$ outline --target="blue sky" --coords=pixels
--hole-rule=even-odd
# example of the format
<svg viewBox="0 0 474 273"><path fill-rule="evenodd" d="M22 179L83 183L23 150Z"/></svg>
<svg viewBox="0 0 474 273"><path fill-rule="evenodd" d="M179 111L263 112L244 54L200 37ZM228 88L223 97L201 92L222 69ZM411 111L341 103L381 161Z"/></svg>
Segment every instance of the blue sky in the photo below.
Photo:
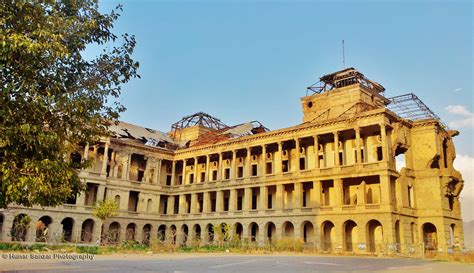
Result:
<svg viewBox="0 0 474 273"><path fill-rule="evenodd" d="M460 130L462 134L455 139L459 154L468 157L464 167L472 170L474 152L473 133L474 116L472 88L473 71L472 66L473 5L471 1L397 1L337 1L333 2L311 1L104 1L100 3L101 11L109 11L120 2L124 5L122 15L115 25L115 33L133 33L138 41L134 57L140 62L140 79L135 79L124 86L121 102L129 109L122 115L121 120L167 132L172 123L191 113L203 111L215 116L230 125L257 119L272 130L301 123L302 116L299 98L306 94L306 87L317 81L320 76L343 68L341 40L346 40L346 66L356 68L369 78L383 84L388 97L412 92L416 94L452 128Z"/></svg>

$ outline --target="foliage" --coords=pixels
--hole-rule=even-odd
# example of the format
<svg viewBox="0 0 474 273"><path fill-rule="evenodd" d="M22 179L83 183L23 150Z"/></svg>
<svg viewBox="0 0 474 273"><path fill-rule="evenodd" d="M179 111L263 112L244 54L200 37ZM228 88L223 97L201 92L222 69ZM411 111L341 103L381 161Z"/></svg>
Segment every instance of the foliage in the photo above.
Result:
<svg viewBox="0 0 474 273"><path fill-rule="evenodd" d="M109 14L100 14L97 0L67 1L42 0L0 1L0 78L1 82L0 111L0 207L4 208L13 203L26 206L38 205L51 206L61 204L81 191L84 187L78 177L76 169L87 167L90 161L73 161L68 159L78 146L96 142L102 136L107 135L107 126L111 120L116 120L121 112L126 110L118 101L122 85L137 76L138 63L133 60L131 56L136 43L134 37L124 34L120 40L112 31L113 24L118 18L121 5ZM95 58L85 58L87 49L92 46L104 50Z"/></svg>
<svg viewBox="0 0 474 273"><path fill-rule="evenodd" d="M10 233L11 236L13 241L26 241L26 237L31 221L31 217L27 215L23 214L21 214L16 216L13 222L13 225L11 230Z"/></svg>
<svg viewBox="0 0 474 273"><path fill-rule="evenodd" d="M111 217L117 216L117 212L119 208L119 205L112 199L107 199L102 201L102 200L97 202L94 207L93 214L96 217L102 220L103 221Z"/></svg>

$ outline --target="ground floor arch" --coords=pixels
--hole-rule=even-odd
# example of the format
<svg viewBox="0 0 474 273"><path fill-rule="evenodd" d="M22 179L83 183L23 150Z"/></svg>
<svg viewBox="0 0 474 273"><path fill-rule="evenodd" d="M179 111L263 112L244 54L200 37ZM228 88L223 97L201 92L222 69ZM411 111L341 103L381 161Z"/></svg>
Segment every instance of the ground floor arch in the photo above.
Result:
<svg viewBox="0 0 474 273"><path fill-rule="evenodd" d="M157 237L160 242L164 242L166 239L166 225L160 225L158 228L157 233Z"/></svg>
<svg viewBox="0 0 474 273"><path fill-rule="evenodd" d="M276 225L272 222L268 222L265 226L265 236L266 242L271 243L275 241L276 233Z"/></svg>
<svg viewBox="0 0 474 273"><path fill-rule="evenodd" d="M93 241L94 222L92 219L87 219L82 223L81 232L81 242L89 243Z"/></svg>
<svg viewBox="0 0 474 273"><path fill-rule="evenodd" d="M146 224L143 226L142 233L142 243L146 245L148 245L150 244L152 229L152 225L150 224Z"/></svg>
<svg viewBox="0 0 474 273"><path fill-rule="evenodd" d="M240 223L235 223L234 228L234 236L235 236L240 240L242 239L243 233L243 225Z"/></svg>
<svg viewBox="0 0 474 273"><path fill-rule="evenodd" d="M302 237L305 244L306 243L313 244L314 242L315 235L314 230L314 225L309 221L304 221L301 226L302 233Z"/></svg>
<svg viewBox="0 0 474 273"><path fill-rule="evenodd" d="M383 227L381 223L377 220L370 220L367 224L367 251L370 252L380 252L383 246L382 244L383 242Z"/></svg>
<svg viewBox="0 0 474 273"><path fill-rule="evenodd" d="M137 239L136 238L136 230L137 228L135 223L129 223L126 228L126 232L125 239L128 241Z"/></svg>
<svg viewBox="0 0 474 273"><path fill-rule="evenodd" d="M284 222L282 226L283 236L284 237L289 238L293 238L294 236L294 226L291 222L287 221L288 222Z"/></svg>
<svg viewBox="0 0 474 273"><path fill-rule="evenodd" d="M353 221L351 220L347 220L343 225L343 237L344 245L343 243L344 251L348 251L350 252L354 251L355 247L355 244L359 243L358 242L358 234L359 232L357 224Z"/></svg>
<svg viewBox="0 0 474 273"><path fill-rule="evenodd" d="M50 232L49 227L53 220L50 216L46 215L39 218L35 225L36 235L36 242L46 242L49 240L50 236Z"/></svg>
<svg viewBox="0 0 474 273"><path fill-rule="evenodd" d="M322 251L326 251L328 252L332 251L335 234L335 228L334 224L330 221L326 221L322 223L321 228L321 247Z"/></svg>
<svg viewBox="0 0 474 273"><path fill-rule="evenodd" d="M61 221L62 229L62 240L64 240L66 242L72 242L73 232L74 224L74 220L70 217L66 217Z"/></svg>
<svg viewBox="0 0 474 273"><path fill-rule="evenodd" d="M423 240L424 250L429 251L436 250L438 247L437 229L435 225L429 222L422 224Z"/></svg>
<svg viewBox="0 0 474 273"><path fill-rule="evenodd" d="M119 223L117 222L112 222L109 226L108 230L107 239L108 242L114 244L119 242L120 240L120 233L121 227Z"/></svg>
<svg viewBox="0 0 474 273"><path fill-rule="evenodd" d="M257 223L253 222L249 224L249 233L250 241L254 242L258 241L258 237L259 227Z"/></svg>

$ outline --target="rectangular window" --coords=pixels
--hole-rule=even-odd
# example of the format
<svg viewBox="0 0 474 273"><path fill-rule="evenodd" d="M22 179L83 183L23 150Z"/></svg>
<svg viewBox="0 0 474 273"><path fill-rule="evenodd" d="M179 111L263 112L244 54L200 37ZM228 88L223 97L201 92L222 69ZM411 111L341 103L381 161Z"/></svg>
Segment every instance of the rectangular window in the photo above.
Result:
<svg viewBox="0 0 474 273"><path fill-rule="evenodd" d="M243 198L242 196L238 196L237 201L237 210L241 211L243 208Z"/></svg>
<svg viewBox="0 0 474 273"><path fill-rule="evenodd" d="M300 170L304 170L306 169L305 162L305 158L300 158L299 161L300 166Z"/></svg>
<svg viewBox="0 0 474 273"><path fill-rule="evenodd" d="M228 180L229 178L230 180L230 169L228 168L226 168L224 172L224 179Z"/></svg>
<svg viewBox="0 0 474 273"><path fill-rule="evenodd" d="M201 172L200 177L201 175L200 180L200 182L204 182L205 180L205 172Z"/></svg>
<svg viewBox="0 0 474 273"><path fill-rule="evenodd" d="M271 174L272 172L272 164L271 162L267 162L266 165L266 174Z"/></svg>
<svg viewBox="0 0 474 273"><path fill-rule="evenodd" d="M166 178L166 185L169 186L171 185L171 181L172 177L171 175L167 175Z"/></svg>
<svg viewBox="0 0 474 273"><path fill-rule="evenodd" d="M253 164L251 170L251 176L257 176L258 172L257 174L257 164Z"/></svg>
<svg viewBox="0 0 474 273"><path fill-rule="evenodd" d="M289 171L289 164L288 160L283 160L282 163L282 172L285 173Z"/></svg>
<svg viewBox="0 0 474 273"><path fill-rule="evenodd" d="M239 166L237 172L237 176L238 178L242 178L243 176L243 166Z"/></svg>
<svg viewBox="0 0 474 273"><path fill-rule="evenodd" d="M194 182L194 174L190 174L189 177L189 184L193 184Z"/></svg>
<svg viewBox="0 0 474 273"><path fill-rule="evenodd" d="M268 209L272 209L273 208L272 205L272 194L268 194L267 203L267 207Z"/></svg>
<svg viewBox="0 0 474 273"><path fill-rule="evenodd" d="M217 172L218 174L217 170L213 170L212 173L212 181L216 181L217 179Z"/></svg>
<svg viewBox="0 0 474 273"><path fill-rule="evenodd" d="M377 159L378 161L382 161L383 158L382 147L377 147Z"/></svg>

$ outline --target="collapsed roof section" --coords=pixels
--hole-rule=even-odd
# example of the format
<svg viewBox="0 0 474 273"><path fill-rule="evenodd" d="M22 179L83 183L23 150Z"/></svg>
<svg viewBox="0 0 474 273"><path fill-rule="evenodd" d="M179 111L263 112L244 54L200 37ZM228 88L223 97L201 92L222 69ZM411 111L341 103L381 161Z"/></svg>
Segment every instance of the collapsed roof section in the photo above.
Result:
<svg viewBox="0 0 474 273"><path fill-rule="evenodd" d="M154 147L158 147L168 149L172 149L176 147L176 145L172 139L166 134L162 132L151 129L138 126L124 122L118 121L110 124L108 129L116 138L121 139L135 140L147 146Z"/></svg>
<svg viewBox="0 0 474 273"><path fill-rule="evenodd" d="M349 68L329 74L325 75L320 78L320 81L308 87L307 86L307 91L311 91L314 93L318 94L329 91L334 89L343 87L355 84L360 84L373 91L376 93L382 93L386 90L383 86L376 82L368 79L360 72L353 68Z"/></svg>
<svg viewBox="0 0 474 273"><path fill-rule="evenodd" d="M395 113L402 118L413 121L428 120L432 119L437 120L444 129L447 130L449 129L433 111L426 105L413 93L403 95L395 96L387 99L391 102L387 106L388 109Z"/></svg>
<svg viewBox="0 0 474 273"><path fill-rule="evenodd" d="M244 123L233 126L228 126L222 129L210 131L202 135L197 139L193 141L188 144L189 147L210 144L214 144L219 142L251 135L253 135L271 131L258 121L251 121L253 122Z"/></svg>

